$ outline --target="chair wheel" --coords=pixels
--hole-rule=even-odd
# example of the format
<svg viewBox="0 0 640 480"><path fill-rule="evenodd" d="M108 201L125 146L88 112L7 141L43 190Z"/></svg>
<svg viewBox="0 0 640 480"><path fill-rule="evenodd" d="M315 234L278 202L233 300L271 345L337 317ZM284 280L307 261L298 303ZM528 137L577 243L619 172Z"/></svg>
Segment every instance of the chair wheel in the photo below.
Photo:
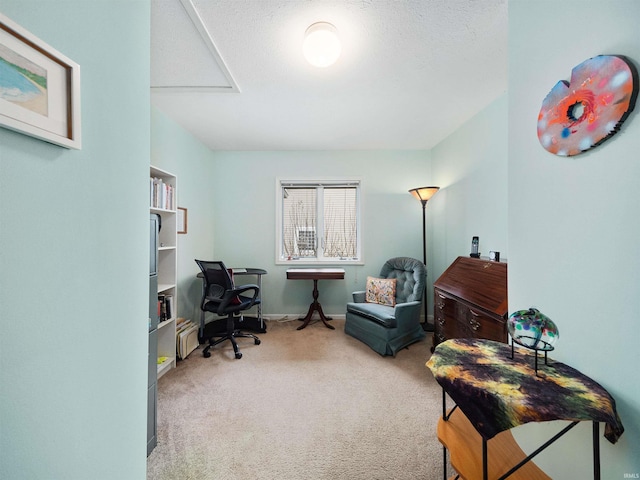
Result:
<svg viewBox="0 0 640 480"><path fill-rule="evenodd" d="M237 359L241 359L242 358L242 354L243 353L239 352L235 354L235 358Z"/></svg>
<svg viewBox="0 0 640 480"><path fill-rule="evenodd" d="M203 353L203 357L205 358L209 358L211 355L212 354L208 351L204 351Z"/></svg>
<svg viewBox="0 0 640 480"><path fill-rule="evenodd" d="M257 337L254 341L255 346L256 345L260 345L261 342L259 338L258 340Z"/></svg>

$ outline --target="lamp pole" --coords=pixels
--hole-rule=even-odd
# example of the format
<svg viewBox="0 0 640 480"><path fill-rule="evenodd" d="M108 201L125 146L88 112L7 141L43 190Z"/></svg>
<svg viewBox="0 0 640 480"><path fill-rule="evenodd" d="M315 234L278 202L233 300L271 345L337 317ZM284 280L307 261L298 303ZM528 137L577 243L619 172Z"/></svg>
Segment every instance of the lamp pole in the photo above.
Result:
<svg viewBox="0 0 640 480"><path fill-rule="evenodd" d="M423 214L423 262L426 269L427 265L426 240L426 206L429 199L432 198L439 189L439 187L431 186L429 187L422 187L409 190L410 193L421 202ZM428 302L426 284L426 276L425 279L425 285L423 294L424 300L425 321L423 327L425 331L434 331L434 326L428 323Z"/></svg>
<svg viewBox="0 0 640 480"><path fill-rule="evenodd" d="M425 200L420 203L422 203L423 219L423 262L426 268L427 263L426 248L426 208L427 200Z"/></svg>

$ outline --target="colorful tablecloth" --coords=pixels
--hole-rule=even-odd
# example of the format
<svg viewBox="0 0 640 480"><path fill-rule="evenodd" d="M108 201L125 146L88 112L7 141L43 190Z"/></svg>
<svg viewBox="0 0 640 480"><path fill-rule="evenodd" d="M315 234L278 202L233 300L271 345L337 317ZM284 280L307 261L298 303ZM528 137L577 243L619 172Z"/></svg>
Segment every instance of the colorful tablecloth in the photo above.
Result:
<svg viewBox="0 0 640 480"><path fill-rule="evenodd" d="M518 347L512 360L510 345L483 339L452 339L439 344L426 365L432 372L437 381L484 438L488 440L502 431L530 422L557 420L605 422L605 437L614 444L625 430L616 411L615 401L601 385L573 368L549 358L547 365L541 356L538 363L538 375L534 369L535 358L533 351Z"/></svg>

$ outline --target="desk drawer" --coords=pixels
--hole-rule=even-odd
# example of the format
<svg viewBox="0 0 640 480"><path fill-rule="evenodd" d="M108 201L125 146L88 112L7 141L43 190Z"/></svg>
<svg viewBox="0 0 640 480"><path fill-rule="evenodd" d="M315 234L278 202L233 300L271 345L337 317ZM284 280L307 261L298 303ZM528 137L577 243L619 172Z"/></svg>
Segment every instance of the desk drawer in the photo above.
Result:
<svg viewBox="0 0 640 480"><path fill-rule="evenodd" d="M501 318L497 318L486 314L475 308L463 304L459 304L458 314L459 326L460 331L466 333L460 337L488 339L507 343L507 337L506 322Z"/></svg>

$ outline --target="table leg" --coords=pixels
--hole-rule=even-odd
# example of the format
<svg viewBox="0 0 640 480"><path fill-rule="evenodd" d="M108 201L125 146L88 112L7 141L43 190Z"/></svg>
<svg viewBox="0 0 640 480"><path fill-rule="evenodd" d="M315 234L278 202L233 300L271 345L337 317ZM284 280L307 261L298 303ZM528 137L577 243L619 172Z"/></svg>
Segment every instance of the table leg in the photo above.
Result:
<svg viewBox="0 0 640 480"><path fill-rule="evenodd" d="M314 311L318 312L321 320L327 328L334 330L336 328L326 322L333 319L330 317L326 317L324 314L321 306L317 299L318 299L319 293L317 285L318 280L314 278L313 300L305 317L299 318L299 320L303 321L303 324L296 329L301 330L305 328L310 322L312 318Z"/></svg>
<svg viewBox="0 0 640 480"><path fill-rule="evenodd" d="M258 303L257 308L257 316L259 321L260 329L262 332L266 332L263 318L262 313L262 289L261 280L262 274L258 274L256 275L257 279L257 283L259 291L260 299L260 303Z"/></svg>
<svg viewBox="0 0 640 480"><path fill-rule="evenodd" d="M593 462L594 480L600 480L601 476L600 465L600 456L599 433L599 423L594 420L592 428L593 452Z"/></svg>

